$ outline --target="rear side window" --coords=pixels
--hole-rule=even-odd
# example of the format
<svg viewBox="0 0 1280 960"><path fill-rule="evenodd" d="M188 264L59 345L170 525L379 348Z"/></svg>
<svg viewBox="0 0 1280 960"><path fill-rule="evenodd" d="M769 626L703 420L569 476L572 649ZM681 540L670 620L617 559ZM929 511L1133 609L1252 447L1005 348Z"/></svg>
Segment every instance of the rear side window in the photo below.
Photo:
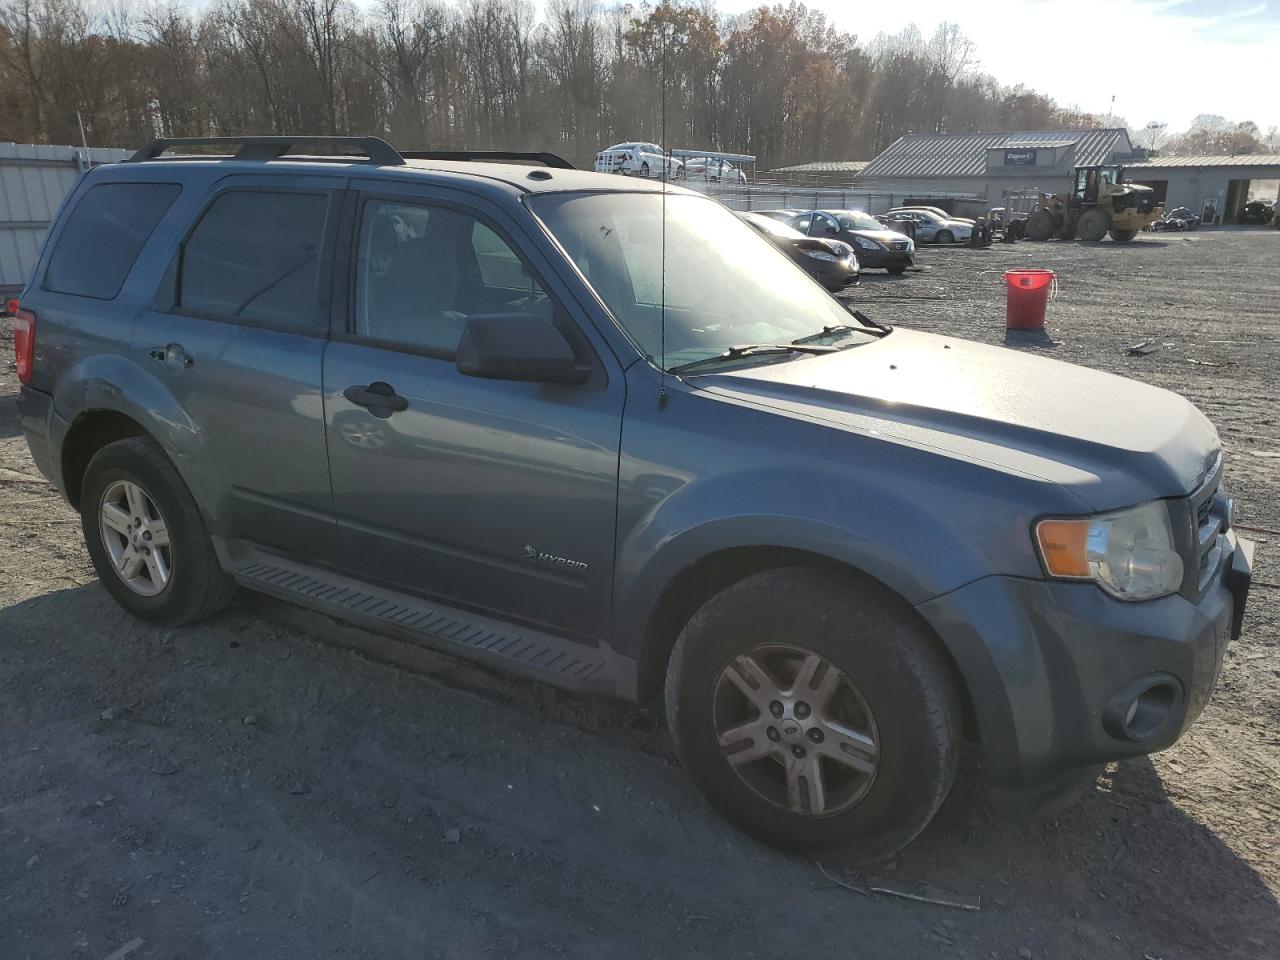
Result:
<svg viewBox="0 0 1280 960"><path fill-rule="evenodd" d="M51 255L43 286L50 291L105 300L116 297L153 229L181 191L180 185L163 183L108 183L94 186L85 193L71 213Z"/></svg>
<svg viewBox="0 0 1280 960"><path fill-rule="evenodd" d="M182 311L218 319L259 323L283 330L304 331L315 327L317 315L317 277L328 202L326 195L245 190L224 192L209 206L184 245L177 276L175 306Z"/></svg>

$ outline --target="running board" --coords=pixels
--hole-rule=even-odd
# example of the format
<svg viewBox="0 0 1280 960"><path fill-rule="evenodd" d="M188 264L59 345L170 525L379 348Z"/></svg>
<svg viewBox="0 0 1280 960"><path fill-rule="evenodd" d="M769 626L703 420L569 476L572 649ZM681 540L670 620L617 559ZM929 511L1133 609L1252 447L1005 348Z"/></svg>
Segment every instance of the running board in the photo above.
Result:
<svg viewBox="0 0 1280 960"><path fill-rule="evenodd" d="M389 635L482 662L572 691L625 695L634 666L605 647L590 646L376 586L262 552L241 542L216 543L225 567L241 585Z"/></svg>

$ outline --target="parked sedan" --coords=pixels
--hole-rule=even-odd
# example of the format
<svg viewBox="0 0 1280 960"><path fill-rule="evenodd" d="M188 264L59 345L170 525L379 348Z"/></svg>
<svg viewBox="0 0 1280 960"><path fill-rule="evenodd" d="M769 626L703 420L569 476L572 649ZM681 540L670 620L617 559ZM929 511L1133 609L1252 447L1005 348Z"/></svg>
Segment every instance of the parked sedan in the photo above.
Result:
<svg viewBox="0 0 1280 960"><path fill-rule="evenodd" d="M915 237L918 242L947 244L958 242L968 242L971 238L974 225L972 221L941 216L929 210L917 209L895 209L890 212L890 217L898 221L909 220L915 223Z"/></svg>
<svg viewBox="0 0 1280 960"><path fill-rule="evenodd" d="M782 251L828 290L834 292L859 283L860 265L852 245L838 240L806 236L788 225L762 213L742 213L737 215Z"/></svg>
<svg viewBox="0 0 1280 960"><path fill-rule="evenodd" d="M658 145L646 142L629 142L614 145L597 154L594 164L594 172L620 174L625 176L662 177L665 169L666 176L679 180L686 176L683 161L668 157Z"/></svg>
<svg viewBox="0 0 1280 960"><path fill-rule="evenodd" d="M928 212L945 219L955 220L972 224L974 222L973 218L956 216L943 209L938 207L918 205L906 205L891 208L890 213L918 211Z"/></svg>
<svg viewBox="0 0 1280 960"><path fill-rule="evenodd" d="M703 180L707 182L740 183L747 183L747 177L743 171L729 162L719 158L697 157L691 157L684 160L684 173L686 178L694 180Z"/></svg>
<svg viewBox="0 0 1280 960"><path fill-rule="evenodd" d="M800 214L787 221L789 225L807 236L841 240L854 248L862 268L882 268L893 274L901 274L914 263L914 240L886 228L873 217L860 210L812 210Z"/></svg>

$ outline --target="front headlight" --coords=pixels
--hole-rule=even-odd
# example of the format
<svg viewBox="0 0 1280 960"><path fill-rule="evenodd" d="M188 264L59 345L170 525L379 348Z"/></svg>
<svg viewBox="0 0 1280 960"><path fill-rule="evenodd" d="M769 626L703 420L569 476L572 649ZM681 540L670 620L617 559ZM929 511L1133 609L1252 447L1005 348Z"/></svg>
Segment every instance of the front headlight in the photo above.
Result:
<svg viewBox="0 0 1280 960"><path fill-rule="evenodd" d="M858 247L864 250L875 251L883 249L881 245L869 239L860 237L853 237Z"/></svg>
<svg viewBox="0 0 1280 960"><path fill-rule="evenodd" d="M1176 592L1181 585L1184 571L1182 558L1176 551L1168 508L1162 500L1090 518L1041 520L1036 526L1035 535L1042 560L1050 576L1063 579L1092 580L1117 599L1133 601L1153 599Z"/></svg>
<svg viewBox="0 0 1280 960"><path fill-rule="evenodd" d="M805 255L811 258L824 261L835 262L839 262L839 258L835 255L829 252L820 250L804 250Z"/></svg>

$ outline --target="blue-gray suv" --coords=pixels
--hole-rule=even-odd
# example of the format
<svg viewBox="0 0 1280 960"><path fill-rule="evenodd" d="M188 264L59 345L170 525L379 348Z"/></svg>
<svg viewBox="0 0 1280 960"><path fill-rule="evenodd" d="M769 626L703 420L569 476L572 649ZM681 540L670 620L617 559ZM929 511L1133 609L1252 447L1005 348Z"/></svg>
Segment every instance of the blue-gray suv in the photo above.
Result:
<svg viewBox="0 0 1280 960"><path fill-rule="evenodd" d="M1103 761L1167 748L1202 710L1244 613L1253 547L1235 535L1217 431L1193 405L1170 392L1035 356L881 325L845 307L717 202L676 187L576 171L553 155L403 154L373 137L157 141L126 162L89 171L65 202L15 312L21 414L34 461L80 512L88 551L106 589L133 615L167 625L193 622L223 608L239 585L565 687L646 701L662 693L678 756L717 809L749 834L790 849L845 847L871 857L901 847L928 823L950 790L962 742L974 741L993 786L1039 789Z"/></svg>

